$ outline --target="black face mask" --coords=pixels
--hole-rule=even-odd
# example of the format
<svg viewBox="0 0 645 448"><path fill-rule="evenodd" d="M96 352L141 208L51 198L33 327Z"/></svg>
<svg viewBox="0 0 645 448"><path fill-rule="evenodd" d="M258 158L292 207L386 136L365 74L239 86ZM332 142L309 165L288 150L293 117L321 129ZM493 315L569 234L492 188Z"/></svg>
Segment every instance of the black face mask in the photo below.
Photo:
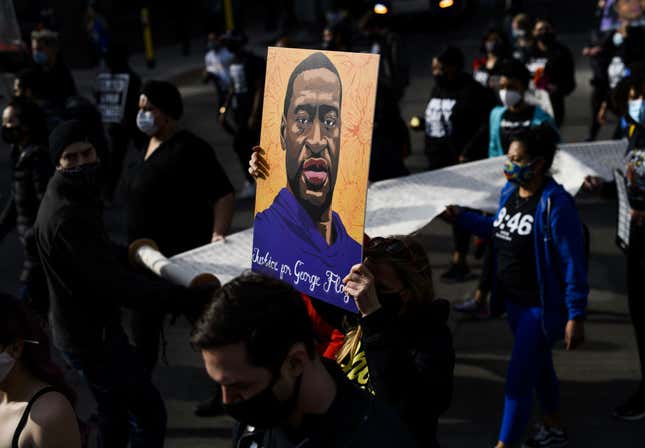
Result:
<svg viewBox="0 0 645 448"><path fill-rule="evenodd" d="M98 188L100 181L100 162L94 162L96 163L84 164L76 167L60 169L59 171L61 175L79 185L79 187L83 187L89 189L94 189Z"/></svg>
<svg viewBox="0 0 645 448"><path fill-rule="evenodd" d="M12 127L2 126L2 138L4 142L10 145L14 145L18 143L20 136L20 129L17 127Z"/></svg>
<svg viewBox="0 0 645 448"><path fill-rule="evenodd" d="M552 32L547 32L545 33L537 34L536 39L542 43L546 46L550 46L551 45L555 42L556 38L555 34Z"/></svg>
<svg viewBox="0 0 645 448"><path fill-rule="evenodd" d="M274 427L281 423L291 414L295 407L300 393L302 374L296 380L291 396L285 401L278 400L273 391L273 388L277 381L277 379L273 381L261 392L246 400L240 401L230 404L224 404L223 407L228 414L236 420L245 424L261 429L265 429Z"/></svg>
<svg viewBox="0 0 645 448"><path fill-rule="evenodd" d="M398 315L401 311L403 307L403 301L401 297L401 291L397 292L377 292L377 296L380 304L383 309L387 314L392 315Z"/></svg>

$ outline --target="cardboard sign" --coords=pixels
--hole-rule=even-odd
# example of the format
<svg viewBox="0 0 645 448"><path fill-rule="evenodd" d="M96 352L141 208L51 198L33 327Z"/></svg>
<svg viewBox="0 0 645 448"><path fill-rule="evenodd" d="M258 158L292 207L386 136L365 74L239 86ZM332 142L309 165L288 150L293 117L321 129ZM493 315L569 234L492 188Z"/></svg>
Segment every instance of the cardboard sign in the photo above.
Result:
<svg viewBox="0 0 645 448"><path fill-rule="evenodd" d="M256 196L252 265L254 271L278 278L294 286L297 290L341 308L356 312L354 299L345 293L342 280L349 272L352 266L361 262L367 185L379 60L378 55L279 48L269 48L268 55L261 137L261 144L269 165L269 177L265 180L259 179Z"/></svg>
<svg viewBox="0 0 645 448"><path fill-rule="evenodd" d="M97 76L95 85L96 103L98 108L101 113L103 122L106 123L122 123L123 120L129 85L129 74L112 74L104 73Z"/></svg>

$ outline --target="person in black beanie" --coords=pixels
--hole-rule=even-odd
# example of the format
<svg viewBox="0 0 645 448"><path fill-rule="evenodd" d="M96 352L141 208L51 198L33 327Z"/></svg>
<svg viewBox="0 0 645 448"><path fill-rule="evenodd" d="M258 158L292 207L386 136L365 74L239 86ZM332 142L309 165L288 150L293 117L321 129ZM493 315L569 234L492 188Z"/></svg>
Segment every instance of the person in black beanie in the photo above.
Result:
<svg viewBox="0 0 645 448"><path fill-rule="evenodd" d="M149 279L126 269L127 251L116 247L110 242L103 224L99 193L98 160L92 136L80 121L72 120L59 125L50 136L50 153L57 170L49 184L37 216L34 233L39 254L48 280L50 299L50 321L54 344L61 352L66 361L86 378L98 406L99 424L103 446L116 448L135 447L163 447L166 422L166 414L163 401L141 362L130 346L121 324L121 306L143 310L162 309L196 318L213 291L205 290L196 291L172 285L161 279Z"/></svg>
<svg viewBox="0 0 645 448"><path fill-rule="evenodd" d="M235 203L233 188L210 145L187 130L180 129L178 122L183 113L183 104L180 92L173 84L161 81L149 81L144 84L139 100L139 111L136 119L138 128L148 136L149 140L128 182L127 201L127 223L128 241L146 238L155 241L162 253L168 257L224 238L230 227ZM151 372L157 363L163 317L163 311L158 312L148 309L143 313L133 312L132 329L135 346L143 355L147 369Z"/></svg>

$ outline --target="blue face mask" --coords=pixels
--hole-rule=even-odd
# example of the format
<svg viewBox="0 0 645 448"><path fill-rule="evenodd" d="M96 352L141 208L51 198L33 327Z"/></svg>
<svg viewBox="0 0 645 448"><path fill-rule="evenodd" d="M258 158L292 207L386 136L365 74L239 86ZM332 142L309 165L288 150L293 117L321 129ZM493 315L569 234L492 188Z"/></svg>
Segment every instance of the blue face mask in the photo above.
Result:
<svg viewBox="0 0 645 448"><path fill-rule="evenodd" d="M628 101L628 114L631 118L633 120L637 123L641 124L645 124L645 104L642 98L637 99Z"/></svg>
<svg viewBox="0 0 645 448"><path fill-rule="evenodd" d="M34 62L38 65L44 65L47 63L48 59L47 54L41 50L38 50L33 52L33 57L32 55Z"/></svg>
<svg viewBox="0 0 645 448"><path fill-rule="evenodd" d="M528 184L535 176L535 172L534 167L535 161L529 163L524 165L520 165L507 159L503 169L505 177L509 182L517 184L523 186Z"/></svg>

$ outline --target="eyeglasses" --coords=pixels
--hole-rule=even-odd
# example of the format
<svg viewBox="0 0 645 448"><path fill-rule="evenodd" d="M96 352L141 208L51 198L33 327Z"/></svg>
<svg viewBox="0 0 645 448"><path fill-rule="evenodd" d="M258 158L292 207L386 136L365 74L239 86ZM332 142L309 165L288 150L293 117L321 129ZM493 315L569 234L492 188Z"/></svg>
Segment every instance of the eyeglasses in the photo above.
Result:
<svg viewBox="0 0 645 448"><path fill-rule="evenodd" d="M406 255L406 258L412 261L414 260L414 256L410 248L401 240L392 238L376 237L369 241L366 248L369 250L375 250L382 251L389 255L401 258L401 255Z"/></svg>

